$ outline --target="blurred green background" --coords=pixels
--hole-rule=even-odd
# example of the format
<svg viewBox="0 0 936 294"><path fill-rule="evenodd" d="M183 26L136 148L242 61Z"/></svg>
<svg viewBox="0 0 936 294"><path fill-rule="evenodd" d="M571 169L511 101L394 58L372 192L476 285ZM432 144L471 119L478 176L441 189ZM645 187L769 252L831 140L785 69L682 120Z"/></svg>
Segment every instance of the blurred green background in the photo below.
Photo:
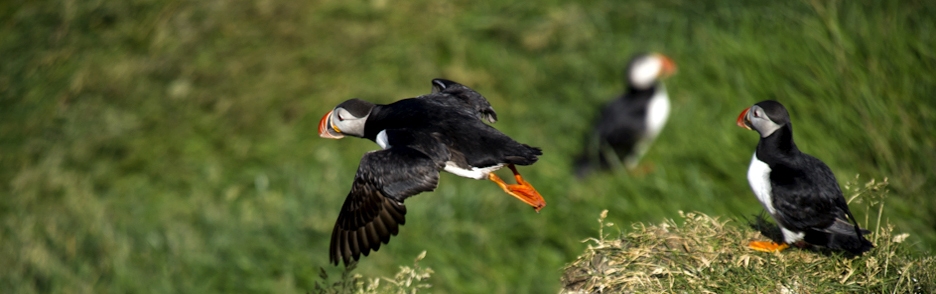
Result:
<svg viewBox="0 0 936 294"><path fill-rule="evenodd" d="M520 170L549 202L539 215L489 182L444 175L437 190L408 200L408 222L391 243L362 261L356 272L371 277L391 275L425 249L429 256L419 264L433 268L433 293L545 293L557 291L562 267L584 251L583 238L596 236L598 212L609 208L609 220L626 229L634 221L658 223L684 209L738 220L763 211L744 178L758 135L734 126L739 111L760 100L777 99L790 109L799 148L827 162L842 183L889 178L891 192L884 214L922 253L936 249L936 97L936 1L599 1L393 1L171 0L85 1L0 1L0 257L0 289L10 293L55 292L78 293L257 292L302 293L312 289L321 266L332 275L341 271L326 262L329 235L363 152L379 148L373 142L358 139L328 140L317 137L318 118L343 100L354 97L382 103L429 93L431 78L444 77L466 84L486 96L500 115L496 127L520 141L543 148L545 154L537 164ZM680 71L666 82L673 104L670 121L644 161L654 171L641 176L618 171L578 181L571 177L570 158L579 149L598 107L622 91L623 68L633 52L659 51L675 59ZM856 216L864 223L869 213L853 203Z"/></svg>

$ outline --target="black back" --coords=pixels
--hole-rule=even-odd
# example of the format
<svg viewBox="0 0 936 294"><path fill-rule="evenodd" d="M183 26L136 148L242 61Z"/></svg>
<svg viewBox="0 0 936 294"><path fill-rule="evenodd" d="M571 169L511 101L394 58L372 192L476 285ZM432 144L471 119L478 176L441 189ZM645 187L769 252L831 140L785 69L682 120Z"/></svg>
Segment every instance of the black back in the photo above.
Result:
<svg viewBox="0 0 936 294"><path fill-rule="evenodd" d="M845 250L855 254L860 254L874 247L871 242L863 237L863 233L849 209L847 203L835 177L830 168L820 160L800 151L793 142L792 127L785 109L781 112L777 111L775 106L765 106L759 103L773 121L787 121L779 129L769 136L760 140L757 147L756 157L771 168L770 179L771 184L772 204L776 211L773 216L779 225L791 231L805 233L804 241L838 250Z"/></svg>
<svg viewBox="0 0 936 294"><path fill-rule="evenodd" d="M529 165L534 163L542 153L540 149L520 143L481 121L473 108L463 107L454 107L441 97L433 96L447 94L433 94L425 97L405 99L386 105L379 105L373 109L365 127L365 138L375 140L377 134L382 130L404 128L413 131L433 134L448 147L452 157L451 160L463 167L488 167L499 164Z"/></svg>
<svg viewBox="0 0 936 294"><path fill-rule="evenodd" d="M636 89L630 86L627 92L604 106L594 125L593 130L585 139L583 152L575 158L576 175L581 178L594 170L605 170L620 165L620 161L635 151L636 144L645 134L647 128L646 124L649 104L659 85L646 89Z"/></svg>

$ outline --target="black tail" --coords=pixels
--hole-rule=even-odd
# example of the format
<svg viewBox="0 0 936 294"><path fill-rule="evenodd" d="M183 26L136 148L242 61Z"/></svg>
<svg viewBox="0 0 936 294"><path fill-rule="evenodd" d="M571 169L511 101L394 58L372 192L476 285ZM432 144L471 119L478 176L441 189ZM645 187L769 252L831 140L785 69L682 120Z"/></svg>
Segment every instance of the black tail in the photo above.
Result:
<svg viewBox="0 0 936 294"><path fill-rule="evenodd" d="M842 235L830 234L828 248L840 250L844 250L856 255L860 255L874 248L874 245L868 240L862 236L849 235Z"/></svg>
<svg viewBox="0 0 936 294"><path fill-rule="evenodd" d="M505 163L519 165L531 165L537 161L539 156L543 154L540 148L530 146L526 144L519 144L523 146L511 155L505 157Z"/></svg>
<svg viewBox="0 0 936 294"><path fill-rule="evenodd" d="M869 232L858 227L857 224L853 224L841 219L836 219L832 225L822 230L811 230L806 232L805 241L812 244L819 245L835 250L843 250L856 255L860 255L874 248L873 244L862 235L869 233Z"/></svg>
<svg viewBox="0 0 936 294"><path fill-rule="evenodd" d="M855 218L850 211L851 210L846 209L845 212L852 223L855 232L855 236L858 240L857 246L851 246L852 250L846 249L855 254L861 254L870 250L874 247L873 243L866 239L863 235L871 233L870 231L861 229L858 224Z"/></svg>

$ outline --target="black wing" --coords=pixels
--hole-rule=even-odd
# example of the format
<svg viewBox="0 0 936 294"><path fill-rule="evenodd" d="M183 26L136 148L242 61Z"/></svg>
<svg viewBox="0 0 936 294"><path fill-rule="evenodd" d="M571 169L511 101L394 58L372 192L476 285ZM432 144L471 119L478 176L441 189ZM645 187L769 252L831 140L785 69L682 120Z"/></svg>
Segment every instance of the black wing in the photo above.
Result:
<svg viewBox="0 0 936 294"><path fill-rule="evenodd" d="M607 104L603 109L595 128L597 132L603 141L610 145L622 155L628 154L632 152L633 148L643 135L646 129L647 112L650 100L656 88L652 90L644 91L632 91L617 99Z"/></svg>
<svg viewBox="0 0 936 294"><path fill-rule="evenodd" d="M841 205L847 210L844 197L832 172L824 163L810 156L803 154L804 162L798 163L794 166L784 165L772 166L771 179L772 184L773 204L787 229L800 232L816 228L826 228L832 225L836 218L846 218L840 207Z"/></svg>
<svg viewBox="0 0 936 294"><path fill-rule="evenodd" d="M351 259L358 260L361 254L368 255L371 250L377 251L382 243L388 243L390 238L398 233L399 226L404 224L406 211L403 201L410 196L436 189L439 178L439 171L443 168L447 152L441 144L431 136L421 136L422 140L405 130L391 130L387 132L391 148L366 153L361 161L351 189L343 205L332 234L330 248L330 261L337 265L341 260L347 265Z"/></svg>
<svg viewBox="0 0 936 294"><path fill-rule="evenodd" d="M634 97L622 96L606 104L595 121L592 132L586 136L582 152L576 158L575 164L577 177L582 178L595 169L607 169L622 164L619 162L632 153L636 145L646 128L647 104L649 100L641 97ZM644 93L635 93L639 95L644 95Z"/></svg>
<svg viewBox="0 0 936 294"><path fill-rule="evenodd" d="M457 106L466 107L480 118L486 119L488 122L493 123L497 121L497 115L487 99L473 89L453 81L438 78L432 80L432 94L422 97L440 100L444 104L451 106Z"/></svg>
<svg viewBox="0 0 936 294"><path fill-rule="evenodd" d="M805 232L805 240L809 243L823 246L833 249L846 250L855 254L860 254L874 247L863 235L867 233L858 226L857 221L850 211L846 201L831 170L819 160L811 156L803 154L804 165L814 167L810 169L784 170L785 166L771 172L771 177L774 182L772 186L774 198L773 203L779 217L778 221L789 230L800 232ZM799 182L799 185L787 185L783 183ZM793 175L785 178L778 175L782 174Z"/></svg>

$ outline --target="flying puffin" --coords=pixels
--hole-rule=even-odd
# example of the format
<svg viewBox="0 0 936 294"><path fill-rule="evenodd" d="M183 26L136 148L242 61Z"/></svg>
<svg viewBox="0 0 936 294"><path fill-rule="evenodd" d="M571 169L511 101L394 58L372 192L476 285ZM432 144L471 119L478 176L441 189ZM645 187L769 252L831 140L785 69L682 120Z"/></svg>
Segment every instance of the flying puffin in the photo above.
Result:
<svg viewBox="0 0 936 294"><path fill-rule="evenodd" d="M676 68L675 63L669 58L661 54L639 54L632 58L627 67L627 90L621 96L605 105L590 135L586 137L583 151L575 160L576 175L581 179L596 170L605 170L620 166L622 161L626 168L632 170L637 166L639 160L646 152L666 123L670 110L670 102L662 80L675 72Z"/></svg>
<svg viewBox="0 0 936 294"><path fill-rule="evenodd" d="M754 193L767 211L779 225L783 235L783 243L778 244L770 241L750 241L749 248L760 251L772 252L784 250L791 244L801 246L818 245L837 250L843 250L857 255L867 251L875 246L863 236L869 232L860 228L850 210L834 175L828 166L818 159L800 151L794 143L793 132L789 115L784 106L776 101L768 100L757 103L741 112L737 119L737 125L744 128L757 131L760 137L747 174L749 183Z"/></svg>
<svg viewBox="0 0 936 294"><path fill-rule="evenodd" d="M342 102L320 120L319 133L322 138L340 139L345 135L369 139L377 143L383 149L367 152L361 160L350 191L342 207L332 234L330 246L330 261L337 265L341 260L347 265L352 260L358 260L361 254L367 256L371 250L377 251L382 243L387 244L391 236L397 235L399 226L404 224L406 211L404 200L422 192L432 191L437 187L441 170L463 177L492 180L506 192L533 207L537 212L545 206L545 201L532 185L526 182L518 172L514 165L532 165L542 153L541 149L520 143L481 121L482 117L493 123L496 119L496 113L485 98L470 88L448 80L434 79L432 94L400 100L386 105L377 104L358 99L352 99ZM493 172L505 166L513 172L517 184L507 184Z"/></svg>

